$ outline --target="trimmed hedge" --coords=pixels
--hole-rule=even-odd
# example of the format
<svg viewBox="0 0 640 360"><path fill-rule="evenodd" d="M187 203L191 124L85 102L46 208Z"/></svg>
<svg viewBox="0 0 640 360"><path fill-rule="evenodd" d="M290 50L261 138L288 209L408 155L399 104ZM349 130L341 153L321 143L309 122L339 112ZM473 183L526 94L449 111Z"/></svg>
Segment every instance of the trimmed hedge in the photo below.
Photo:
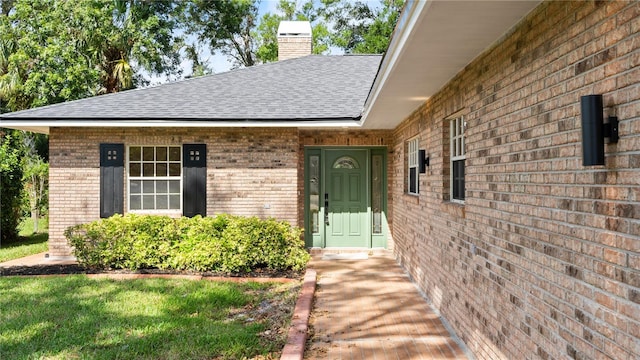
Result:
<svg viewBox="0 0 640 360"><path fill-rule="evenodd" d="M255 217L244 217L228 215L219 215L215 217L172 218L165 216L128 214L124 216L118 214L109 218L70 227L65 232L65 236L74 248L74 254L80 263L88 267L102 269L107 268L135 270L149 268L222 272L248 272L256 269L265 268L275 270L302 270L310 258L301 239L301 229L293 226L286 222L273 219L262 220Z"/></svg>

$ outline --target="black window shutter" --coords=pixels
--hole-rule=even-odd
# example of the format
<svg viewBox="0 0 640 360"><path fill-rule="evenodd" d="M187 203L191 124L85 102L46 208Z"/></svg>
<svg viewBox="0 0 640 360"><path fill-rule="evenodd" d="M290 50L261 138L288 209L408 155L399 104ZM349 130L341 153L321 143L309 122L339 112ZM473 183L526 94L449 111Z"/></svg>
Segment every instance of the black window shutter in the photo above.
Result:
<svg viewBox="0 0 640 360"><path fill-rule="evenodd" d="M118 213L122 214L124 205L124 144L100 144L100 218L106 218Z"/></svg>
<svg viewBox="0 0 640 360"><path fill-rule="evenodd" d="M183 215L187 217L192 217L196 215L206 216L206 144L183 144Z"/></svg>

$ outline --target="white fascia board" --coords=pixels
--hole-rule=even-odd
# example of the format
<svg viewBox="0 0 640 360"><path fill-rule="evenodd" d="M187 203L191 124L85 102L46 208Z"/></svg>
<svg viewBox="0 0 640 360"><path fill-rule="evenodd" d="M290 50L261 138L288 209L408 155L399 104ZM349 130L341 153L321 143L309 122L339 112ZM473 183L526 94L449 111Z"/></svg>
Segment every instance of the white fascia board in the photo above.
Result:
<svg viewBox="0 0 640 360"><path fill-rule="evenodd" d="M406 4L406 18L400 18L393 35L392 41L384 56L382 65L376 77L369 96L366 101L361 119L359 124L364 125L372 106L375 102L386 82L390 74L394 68L397 60L402 53L404 49L405 44L410 36L415 25L426 11L431 4L433 0L409 0ZM395 32L399 32L401 34L398 38ZM397 37L398 41L393 41Z"/></svg>
<svg viewBox="0 0 640 360"><path fill-rule="evenodd" d="M114 128L118 127L133 128L137 127L142 128L150 128L154 127L163 128L170 128L174 127L183 128L224 128L235 127L254 128L258 127L291 128L357 128L361 127L360 123L356 120L351 121L347 120L332 120L292 121L205 121L201 120L195 121L128 120L112 120L108 121L80 120L1 120L0 127L10 128L41 133L48 134L51 127L57 127Z"/></svg>

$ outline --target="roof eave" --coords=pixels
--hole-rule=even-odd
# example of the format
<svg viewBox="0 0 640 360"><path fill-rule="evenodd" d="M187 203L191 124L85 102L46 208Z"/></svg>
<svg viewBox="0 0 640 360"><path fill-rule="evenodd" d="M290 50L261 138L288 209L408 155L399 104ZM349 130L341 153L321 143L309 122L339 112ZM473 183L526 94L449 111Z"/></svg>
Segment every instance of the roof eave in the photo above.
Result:
<svg viewBox="0 0 640 360"><path fill-rule="evenodd" d="M141 118L100 120L92 119L52 119L26 118L4 119L0 120L0 127L10 128L47 134L53 126L63 128L67 127L104 128L132 128L136 127L147 128L152 127L169 128L173 127L204 128L257 127L268 127L319 128L349 128L360 127L361 116L354 117L330 118L305 118L283 119L221 119L201 118L173 119Z"/></svg>
<svg viewBox="0 0 640 360"><path fill-rule="evenodd" d="M402 13L390 44L365 105L361 122L364 128L373 129L393 129L476 58L489 49L533 9L541 2L540 0L520 1L457 1L415 0L408 2Z"/></svg>

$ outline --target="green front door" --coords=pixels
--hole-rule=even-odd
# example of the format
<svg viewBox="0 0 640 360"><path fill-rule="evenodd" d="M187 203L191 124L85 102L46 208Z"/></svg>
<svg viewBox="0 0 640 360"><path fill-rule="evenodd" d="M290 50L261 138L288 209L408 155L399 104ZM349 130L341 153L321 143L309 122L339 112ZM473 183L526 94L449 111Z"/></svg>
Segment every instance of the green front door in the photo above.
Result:
<svg viewBox="0 0 640 360"><path fill-rule="evenodd" d="M368 150L325 150L325 171L323 196L325 212L324 221L325 247L371 247L370 240L371 239L368 207L369 200L368 193Z"/></svg>

